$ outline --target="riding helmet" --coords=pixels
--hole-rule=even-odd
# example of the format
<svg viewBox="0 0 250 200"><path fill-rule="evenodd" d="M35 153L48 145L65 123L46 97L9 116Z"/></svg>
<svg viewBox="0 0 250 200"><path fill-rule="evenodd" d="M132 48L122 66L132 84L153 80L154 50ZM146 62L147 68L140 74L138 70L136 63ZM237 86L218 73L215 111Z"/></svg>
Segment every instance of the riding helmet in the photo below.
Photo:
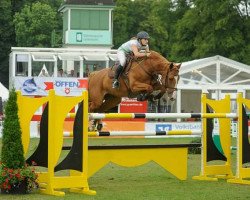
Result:
<svg viewBox="0 0 250 200"><path fill-rule="evenodd" d="M150 38L148 33L144 31L140 31L137 35L137 39L149 39Z"/></svg>

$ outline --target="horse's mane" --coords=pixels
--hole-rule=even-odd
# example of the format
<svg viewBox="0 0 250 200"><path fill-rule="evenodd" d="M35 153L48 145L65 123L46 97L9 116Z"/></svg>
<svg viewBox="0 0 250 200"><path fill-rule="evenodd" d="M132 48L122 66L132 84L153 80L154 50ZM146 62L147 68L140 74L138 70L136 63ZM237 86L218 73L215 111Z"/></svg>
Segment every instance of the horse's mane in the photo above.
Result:
<svg viewBox="0 0 250 200"><path fill-rule="evenodd" d="M158 57L163 57L161 54L155 51L152 50L150 51L151 55L149 56L152 56L155 57L153 56Z"/></svg>
<svg viewBox="0 0 250 200"><path fill-rule="evenodd" d="M171 62L169 61L159 53L155 51L149 51L151 52L150 57L153 59L159 60L157 61L160 62L160 63L169 65Z"/></svg>

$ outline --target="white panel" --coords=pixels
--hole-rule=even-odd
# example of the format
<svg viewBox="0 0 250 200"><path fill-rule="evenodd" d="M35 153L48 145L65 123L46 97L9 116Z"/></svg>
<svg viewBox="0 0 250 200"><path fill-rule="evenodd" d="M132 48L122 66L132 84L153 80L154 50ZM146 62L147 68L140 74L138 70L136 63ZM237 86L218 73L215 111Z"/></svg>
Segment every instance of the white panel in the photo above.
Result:
<svg viewBox="0 0 250 200"><path fill-rule="evenodd" d="M32 53L32 57L33 61L49 62L55 62L56 60L56 56L52 54L44 53Z"/></svg>
<svg viewBox="0 0 250 200"><path fill-rule="evenodd" d="M29 55L27 54L17 54L16 57L17 62L28 62L29 60Z"/></svg>
<svg viewBox="0 0 250 200"><path fill-rule="evenodd" d="M101 54L98 55L97 53L96 55L94 54L89 55L91 54L87 55L84 55L83 58L88 61L108 61L109 59L106 54L101 55Z"/></svg>

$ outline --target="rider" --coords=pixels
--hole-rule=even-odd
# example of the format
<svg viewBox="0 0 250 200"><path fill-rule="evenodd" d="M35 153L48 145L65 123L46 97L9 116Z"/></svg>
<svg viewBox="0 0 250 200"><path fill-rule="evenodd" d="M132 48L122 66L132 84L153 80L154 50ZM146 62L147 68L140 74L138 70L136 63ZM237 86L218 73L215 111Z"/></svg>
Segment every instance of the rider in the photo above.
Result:
<svg viewBox="0 0 250 200"><path fill-rule="evenodd" d="M117 53L117 57L119 62L119 65L116 70L113 82L112 88L119 88L119 86L120 84L118 79L126 63L126 55L131 54L129 53L133 52L135 58L144 57L146 56L147 58L150 54L149 52L148 39L150 38L148 33L144 31L142 31L138 33L136 38L133 38L120 46L118 49ZM143 49L147 50L143 53L139 51Z"/></svg>

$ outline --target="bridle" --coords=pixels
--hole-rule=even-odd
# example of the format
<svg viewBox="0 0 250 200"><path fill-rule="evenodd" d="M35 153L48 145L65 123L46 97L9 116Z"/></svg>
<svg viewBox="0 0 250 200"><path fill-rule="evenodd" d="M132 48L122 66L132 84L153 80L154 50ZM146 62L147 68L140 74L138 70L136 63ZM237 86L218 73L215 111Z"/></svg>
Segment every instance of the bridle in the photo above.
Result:
<svg viewBox="0 0 250 200"><path fill-rule="evenodd" d="M143 60L137 61L137 66L138 66L153 80L155 79L155 75L159 76L158 75L160 74L152 74L145 69L142 64L146 59L141 59ZM166 90L171 89L174 91L177 91L177 87L173 87L169 87L169 74L171 69L169 66L169 69L168 69L165 81L165 83L164 87ZM179 80L179 75L178 75L174 77L176 82L176 85L174 86L176 86ZM149 56L150 66L152 66L152 60ZM171 66L174 63L170 63ZM161 84L162 84L159 80L158 82Z"/></svg>
<svg viewBox="0 0 250 200"><path fill-rule="evenodd" d="M172 89L173 91L177 91L178 90L177 87L176 87L180 77L179 75L175 76L174 78L176 82L175 87L169 87L169 76L170 68L167 73L165 84L165 88L168 89Z"/></svg>

